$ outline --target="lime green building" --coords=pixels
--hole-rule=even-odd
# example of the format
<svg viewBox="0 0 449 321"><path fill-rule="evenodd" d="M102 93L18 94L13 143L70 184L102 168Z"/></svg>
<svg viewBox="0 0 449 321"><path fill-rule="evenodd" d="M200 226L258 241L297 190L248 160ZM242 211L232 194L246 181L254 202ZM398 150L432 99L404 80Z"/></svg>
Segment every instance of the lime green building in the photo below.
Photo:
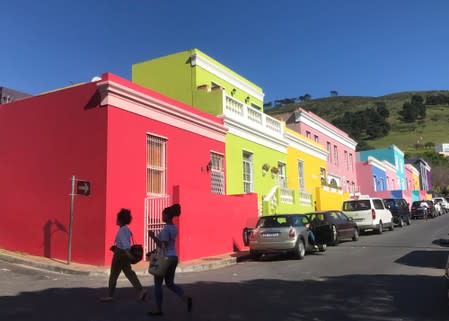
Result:
<svg viewBox="0 0 449 321"><path fill-rule="evenodd" d="M299 213L305 205L300 203L299 193L297 189L289 188L288 183L287 153L289 144L285 137L285 128L284 123L268 115L263 112L263 104L264 94L261 88L197 49L192 49L132 65L132 78L134 82L164 94L199 109L222 118L227 127L225 164L226 168L226 194L258 193L259 203L259 213L263 215L277 213Z"/></svg>

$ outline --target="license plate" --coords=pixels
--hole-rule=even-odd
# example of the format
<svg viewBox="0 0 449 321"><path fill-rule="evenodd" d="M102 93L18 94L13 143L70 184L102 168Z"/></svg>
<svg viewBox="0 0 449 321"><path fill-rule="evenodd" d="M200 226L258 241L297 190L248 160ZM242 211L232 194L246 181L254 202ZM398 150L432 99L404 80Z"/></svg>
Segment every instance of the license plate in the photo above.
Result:
<svg viewBox="0 0 449 321"><path fill-rule="evenodd" d="M265 238L275 238L279 236L279 232L271 232L269 233L262 233L262 237Z"/></svg>

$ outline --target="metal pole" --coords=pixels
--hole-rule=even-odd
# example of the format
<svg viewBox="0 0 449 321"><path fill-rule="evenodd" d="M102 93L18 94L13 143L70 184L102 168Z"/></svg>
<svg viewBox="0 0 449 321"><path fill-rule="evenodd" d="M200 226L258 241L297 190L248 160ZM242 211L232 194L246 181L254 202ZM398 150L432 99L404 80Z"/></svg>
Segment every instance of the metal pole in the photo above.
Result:
<svg viewBox="0 0 449 321"><path fill-rule="evenodd" d="M71 192L70 197L70 211L69 230L68 249L68 255L67 264L70 264L71 262L72 239L72 232L73 212L74 203L75 187L75 180L76 182L75 176L72 176Z"/></svg>

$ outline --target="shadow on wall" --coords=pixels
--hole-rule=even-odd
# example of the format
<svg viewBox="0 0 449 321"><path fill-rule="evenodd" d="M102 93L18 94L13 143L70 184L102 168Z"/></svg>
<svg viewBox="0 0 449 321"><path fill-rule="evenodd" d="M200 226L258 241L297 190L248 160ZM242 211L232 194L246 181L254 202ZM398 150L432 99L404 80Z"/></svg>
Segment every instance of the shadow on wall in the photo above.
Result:
<svg viewBox="0 0 449 321"><path fill-rule="evenodd" d="M44 257L51 258L52 258L51 247L52 249L52 237L54 233L58 232L62 232L68 234L68 232L65 226L57 220L55 218L54 220L50 219L46 223L43 227L44 238Z"/></svg>
<svg viewBox="0 0 449 321"><path fill-rule="evenodd" d="M184 289L194 298L194 310L190 316L186 311L185 305L169 291L165 290L164 303L163 307L165 314L160 320L227 321L231 320L284 321L306 320L333 321L374 321L404 320L425 321L448 320L447 292L442 278L433 276L415 275L347 275L316 280L292 281L273 279L259 279L230 282L200 282L183 285ZM47 321L58 320L144 320L149 318L144 314L154 305L154 296L151 288L149 302L142 304L135 302L135 293L133 288L118 288L116 292L117 299L115 303L101 304L97 298L107 292L105 288L55 288L32 292L23 292L13 296L0 296L0 320L43 320ZM150 276L141 278L142 284L153 284ZM198 279L204 274L196 273ZM93 282L87 279L83 282Z"/></svg>

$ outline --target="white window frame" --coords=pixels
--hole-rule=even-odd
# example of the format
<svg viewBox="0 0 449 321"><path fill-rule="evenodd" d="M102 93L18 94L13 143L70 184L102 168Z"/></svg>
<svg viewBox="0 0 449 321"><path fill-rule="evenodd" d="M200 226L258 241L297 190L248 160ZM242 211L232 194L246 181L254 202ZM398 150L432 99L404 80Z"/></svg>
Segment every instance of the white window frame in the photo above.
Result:
<svg viewBox="0 0 449 321"><path fill-rule="evenodd" d="M218 153L211 150L210 158L211 186L211 191L213 194L224 195L225 193L225 184L224 161L224 156L222 153Z"/></svg>
<svg viewBox="0 0 449 321"><path fill-rule="evenodd" d="M286 174L286 164L282 162L278 162L278 167L279 171L278 176L278 182L279 186L285 188L287 187Z"/></svg>
<svg viewBox="0 0 449 321"><path fill-rule="evenodd" d="M242 155L243 175L243 187L244 193L250 193L254 191L254 185L253 164L253 153L252 153L248 151L243 151Z"/></svg>

